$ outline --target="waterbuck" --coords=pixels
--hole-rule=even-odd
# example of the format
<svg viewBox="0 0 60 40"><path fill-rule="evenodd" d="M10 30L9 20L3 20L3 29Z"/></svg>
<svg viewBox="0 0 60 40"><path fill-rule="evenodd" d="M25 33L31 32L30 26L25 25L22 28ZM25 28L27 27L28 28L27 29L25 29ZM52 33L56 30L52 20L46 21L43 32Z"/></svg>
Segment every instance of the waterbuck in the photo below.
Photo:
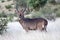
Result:
<svg viewBox="0 0 60 40"><path fill-rule="evenodd" d="M46 32L46 28L48 23L46 19L42 18L35 18L31 19L27 18L24 18L24 11L26 10L21 9L23 10L19 10L18 12L20 20L19 21L23 28L24 29L28 32L30 30L39 30L43 31L44 29Z"/></svg>

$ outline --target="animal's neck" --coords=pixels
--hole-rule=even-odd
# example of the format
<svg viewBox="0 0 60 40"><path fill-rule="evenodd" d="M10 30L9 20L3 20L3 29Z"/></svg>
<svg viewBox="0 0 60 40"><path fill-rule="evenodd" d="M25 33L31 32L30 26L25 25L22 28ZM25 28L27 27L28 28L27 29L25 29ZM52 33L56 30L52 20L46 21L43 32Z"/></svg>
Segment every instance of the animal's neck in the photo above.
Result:
<svg viewBox="0 0 60 40"><path fill-rule="evenodd" d="M22 19L24 19L24 16L19 17Z"/></svg>
<svg viewBox="0 0 60 40"><path fill-rule="evenodd" d="M26 10L26 8L24 8L21 13L20 18L23 19L24 19L24 13Z"/></svg>

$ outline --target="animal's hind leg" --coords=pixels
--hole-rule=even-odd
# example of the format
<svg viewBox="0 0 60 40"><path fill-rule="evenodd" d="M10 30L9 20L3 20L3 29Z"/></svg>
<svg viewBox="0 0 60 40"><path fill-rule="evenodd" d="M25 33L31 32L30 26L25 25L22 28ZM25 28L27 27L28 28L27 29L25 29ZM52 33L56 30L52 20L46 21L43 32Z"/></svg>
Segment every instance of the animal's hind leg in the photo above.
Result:
<svg viewBox="0 0 60 40"><path fill-rule="evenodd" d="M42 22L41 26L42 24L42 31L46 31L47 33L46 27L44 22Z"/></svg>
<svg viewBox="0 0 60 40"><path fill-rule="evenodd" d="M47 33L46 27L44 27L44 29Z"/></svg>
<svg viewBox="0 0 60 40"><path fill-rule="evenodd" d="M28 25L27 27L26 23L22 23L22 26L25 31L28 32Z"/></svg>
<svg viewBox="0 0 60 40"><path fill-rule="evenodd" d="M44 29L47 33L46 27L47 28L48 21L46 20L44 20Z"/></svg>
<svg viewBox="0 0 60 40"><path fill-rule="evenodd" d="M42 31L46 31L47 33L46 26L44 25L42 25Z"/></svg>
<svg viewBox="0 0 60 40"><path fill-rule="evenodd" d="M38 22L37 27L37 29L42 31L42 22Z"/></svg>

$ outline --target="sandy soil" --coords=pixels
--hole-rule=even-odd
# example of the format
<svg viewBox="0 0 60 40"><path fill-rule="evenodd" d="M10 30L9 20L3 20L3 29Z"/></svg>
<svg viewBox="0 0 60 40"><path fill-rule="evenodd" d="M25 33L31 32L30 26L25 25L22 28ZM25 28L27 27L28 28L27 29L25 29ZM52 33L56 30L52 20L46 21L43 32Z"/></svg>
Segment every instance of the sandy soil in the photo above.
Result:
<svg viewBox="0 0 60 40"><path fill-rule="evenodd" d="M10 22L8 23L8 27L7 32L6 32L1 36L0 34L0 40L60 40L60 23L59 25L60 21L60 18L57 18L55 22L51 21L49 21L47 28L47 32L42 32L38 30L34 31L29 31L28 33L24 31L24 30L20 24L18 23L20 22Z"/></svg>

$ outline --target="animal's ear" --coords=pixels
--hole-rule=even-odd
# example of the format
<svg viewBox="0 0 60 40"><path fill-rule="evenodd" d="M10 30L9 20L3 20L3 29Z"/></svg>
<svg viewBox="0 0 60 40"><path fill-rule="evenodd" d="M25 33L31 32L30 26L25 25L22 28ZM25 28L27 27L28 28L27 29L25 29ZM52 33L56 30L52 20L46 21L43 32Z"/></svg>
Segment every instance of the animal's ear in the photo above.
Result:
<svg viewBox="0 0 60 40"><path fill-rule="evenodd" d="M16 12L19 16L20 14L18 10L17 10L15 10L15 14Z"/></svg>
<svg viewBox="0 0 60 40"><path fill-rule="evenodd" d="M17 9L16 11L15 9L15 13L18 13Z"/></svg>

